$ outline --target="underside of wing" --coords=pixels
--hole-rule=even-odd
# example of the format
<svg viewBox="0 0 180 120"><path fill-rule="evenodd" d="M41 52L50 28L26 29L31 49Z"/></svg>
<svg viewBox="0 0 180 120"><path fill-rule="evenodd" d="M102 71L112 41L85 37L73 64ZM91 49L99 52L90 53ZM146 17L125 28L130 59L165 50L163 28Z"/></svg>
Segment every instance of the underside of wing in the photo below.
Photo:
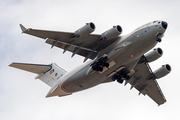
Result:
<svg viewBox="0 0 180 120"><path fill-rule="evenodd" d="M144 62L140 63L139 63L135 66L134 70L135 72L134 74L130 79L126 80L125 86L127 83L131 84L131 90L133 87L136 88L139 92L139 96L140 94L147 95L152 99L159 105L163 104L167 101L166 100L156 80L150 67L148 63Z"/></svg>
<svg viewBox="0 0 180 120"><path fill-rule="evenodd" d="M103 35L88 34L82 37L76 36L75 37L75 33L64 32L60 32L43 30L31 29L32 28L26 29L24 26L20 25L23 32L24 33L38 37L46 40L46 43L50 44L52 46L51 48L55 46L65 50L64 51L64 52L69 51L72 52L72 57L76 54L85 57L85 61L88 59L93 59L97 56L99 52L110 45L116 41L119 37L116 37L109 40L100 40L102 36Z"/></svg>
<svg viewBox="0 0 180 120"><path fill-rule="evenodd" d="M69 51L73 53L72 56L72 57L76 54L77 54L86 58L93 59L97 56L98 52L96 48L89 48L81 45L77 45L70 43L63 42L59 41L58 42L48 38L47 40L46 38L46 43L50 44L51 45L55 46L59 48L64 49L63 53L66 53L64 52Z"/></svg>

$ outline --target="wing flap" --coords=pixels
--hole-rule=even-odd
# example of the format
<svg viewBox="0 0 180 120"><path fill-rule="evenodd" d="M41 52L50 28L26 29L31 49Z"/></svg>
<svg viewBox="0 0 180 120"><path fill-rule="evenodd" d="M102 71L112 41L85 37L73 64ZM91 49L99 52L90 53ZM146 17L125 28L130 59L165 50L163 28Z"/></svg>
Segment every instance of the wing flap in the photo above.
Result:
<svg viewBox="0 0 180 120"><path fill-rule="evenodd" d="M9 65L9 66L23 70L34 73L39 74L43 73L49 70L49 68L50 70L52 66L50 65L46 65L34 64L20 63L13 63Z"/></svg>
<svg viewBox="0 0 180 120"><path fill-rule="evenodd" d="M81 45L77 46L79 45L69 44L71 43L66 43L61 41L57 41L52 39L47 38L46 41L46 43L50 44L50 45L58 47L65 50L64 51L64 52L68 51L73 53L72 56L72 58L74 54L77 54L84 57L89 57L87 58L93 59L97 56L98 52L94 50L86 48Z"/></svg>

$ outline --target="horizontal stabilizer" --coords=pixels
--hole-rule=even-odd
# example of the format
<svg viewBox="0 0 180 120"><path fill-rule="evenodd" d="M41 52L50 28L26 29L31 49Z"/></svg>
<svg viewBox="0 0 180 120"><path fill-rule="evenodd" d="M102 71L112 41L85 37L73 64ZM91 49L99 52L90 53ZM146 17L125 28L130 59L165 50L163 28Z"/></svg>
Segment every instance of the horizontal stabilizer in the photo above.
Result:
<svg viewBox="0 0 180 120"><path fill-rule="evenodd" d="M45 65L35 64L21 63L13 63L9 65L9 66L23 70L34 73L39 74L43 73L47 71L53 67L50 65Z"/></svg>
<svg viewBox="0 0 180 120"><path fill-rule="evenodd" d="M27 30L21 23L20 25L22 32L25 32Z"/></svg>

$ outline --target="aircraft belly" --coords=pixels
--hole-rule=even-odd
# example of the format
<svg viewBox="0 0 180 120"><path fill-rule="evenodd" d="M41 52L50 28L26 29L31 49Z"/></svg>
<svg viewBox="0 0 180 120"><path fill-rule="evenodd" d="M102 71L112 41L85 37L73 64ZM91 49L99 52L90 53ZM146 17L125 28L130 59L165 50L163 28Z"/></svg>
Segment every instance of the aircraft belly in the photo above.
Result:
<svg viewBox="0 0 180 120"><path fill-rule="evenodd" d="M118 68L122 67L120 66L128 67L131 69L134 67L140 57L155 46L157 44L157 40L156 42L155 37L144 37L144 35L141 31L140 33L135 34L127 39L123 42L114 48L113 47L112 51L107 53L107 57L109 55L112 62L113 60L115 64L110 68L106 69L105 71L101 72L96 71L91 74L87 74L88 69L90 68L90 64L78 72L65 82L64 85L63 85L66 90L71 92L75 92L90 88L104 82L108 77L109 74ZM114 51L117 52L119 49L120 53L116 53L116 54L113 53ZM124 50L123 48L124 46ZM122 52L121 50L122 48Z"/></svg>
<svg viewBox="0 0 180 120"><path fill-rule="evenodd" d="M144 37L143 33L138 33L136 34L127 40L128 42L132 42L132 45L122 53L115 57L113 60L116 64L111 68L105 71L104 74L109 77L111 76L117 72L112 73L114 72L112 71L117 71L117 69L122 69L120 68L125 67L129 69L129 70L133 69L135 65L136 65L139 60L139 58L143 55L148 51L154 47L157 43L156 38L154 37ZM112 75L110 75L111 73ZM139 37L136 37L137 36Z"/></svg>
<svg viewBox="0 0 180 120"><path fill-rule="evenodd" d="M102 80L99 80L93 77L83 77L80 79L74 79L73 82L67 82L64 86L65 89L72 92L77 92L82 90L87 89L91 87L95 86L99 84L103 81L105 80L100 79Z"/></svg>
<svg viewBox="0 0 180 120"><path fill-rule="evenodd" d="M88 75L87 77L86 72L89 66L88 67L84 69L80 72L75 75L70 79L69 79L65 82L64 87L67 91L73 92L77 92L82 90L87 89L89 88L97 85L104 81L106 78L98 72L97 72L92 75Z"/></svg>

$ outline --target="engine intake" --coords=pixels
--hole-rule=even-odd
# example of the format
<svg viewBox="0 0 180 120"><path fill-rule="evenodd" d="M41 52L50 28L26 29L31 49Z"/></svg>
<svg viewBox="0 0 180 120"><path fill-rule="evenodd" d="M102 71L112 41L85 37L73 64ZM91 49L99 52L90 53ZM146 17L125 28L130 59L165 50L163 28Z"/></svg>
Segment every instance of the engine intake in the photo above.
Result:
<svg viewBox="0 0 180 120"><path fill-rule="evenodd" d="M171 72L171 66L167 64L166 65L162 65L162 67L161 67L154 72L155 78L159 79L160 78L165 76Z"/></svg>
<svg viewBox="0 0 180 120"><path fill-rule="evenodd" d="M156 60L162 56L163 54L163 52L161 48L157 48L155 49L146 55L145 55L147 63L148 62L152 62Z"/></svg>
<svg viewBox="0 0 180 120"><path fill-rule="evenodd" d="M76 37L77 38L85 36L91 33L95 30L95 26L94 23L90 22L91 23L85 23L87 24L73 33L75 34L71 37L74 38Z"/></svg>
<svg viewBox="0 0 180 120"><path fill-rule="evenodd" d="M103 33L102 34L100 40L110 40L114 38L119 36L122 32L122 30L121 26L117 25L118 26L112 26L114 27L110 29Z"/></svg>

